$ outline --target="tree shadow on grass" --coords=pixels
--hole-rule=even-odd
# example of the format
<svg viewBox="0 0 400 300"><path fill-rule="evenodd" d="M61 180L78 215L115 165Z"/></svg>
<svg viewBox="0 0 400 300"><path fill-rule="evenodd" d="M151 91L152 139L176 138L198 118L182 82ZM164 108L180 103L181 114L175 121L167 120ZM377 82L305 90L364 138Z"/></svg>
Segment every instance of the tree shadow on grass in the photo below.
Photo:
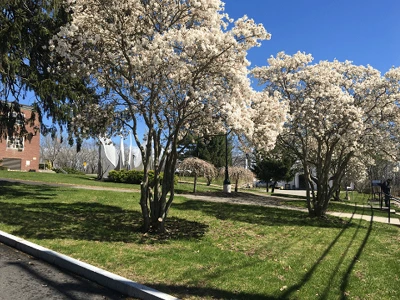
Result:
<svg viewBox="0 0 400 300"><path fill-rule="evenodd" d="M119 207L94 203L79 202L73 203L54 203L40 202L23 204L19 203L0 202L0 222L17 227L19 228L9 233L25 238L46 239L66 239L96 241L113 242L123 242L154 243L176 239L180 239L201 238L207 230L207 226L203 224L176 218L169 218L167 221L167 227L168 233L163 235L143 235L141 231L142 219L140 212L123 209Z"/></svg>
<svg viewBox="0 0 400 300"><path fill-rule="evenodd" d="M54 187L46 185L38 184L27 185L22 183L5 181L0 181L0 196L3 196L6 200L17 198L28 198L34 200L50 200L57 195L57 193Z"/></svg>
<svg viewBox="0 0 400 300"><path fill-rule="evenodd" d="M0 194L4 200L0 202L0 222L9 225L15 226L19 228L10 233L24 238L49 239L64 239L89 240L115 242L120 241L124 242L153 243L164 242L169 240L186 239L199 239L204 235L208 228L205 224L172 217L168 218L166 225L167 233L162 235L156 234L142 234L142 214L138 211L123 209L121 207L91 202L82 202L66 203L54 202L54 198L63 191L62 187L43 185L39 183L25 184L16 182L0 181ZM68 189L68 193L73 193L74 189Z"/></svg>
<svg viewBox="0 0 400 300"><path fill-rule="evenodd" d="M313 274L319 266L322 261L328 256L334 246L336 245L351 223L349 222L338 234L314 264L303 276L300 281L290 287L281 295L283 299L291 298L295 292L305 285L311 278ZM340 267L344 264L345 257L350 256L349 249L354 248L357 237L360 233L360 229L364 227L360 224L364 221L359 220L358 224L355 224L356 228L351 238L347 241L348 246L344 250L343 254L338 259L336 266L330 270L331 274L327 285L322 293L319 297L321 299L328 299L331 287L331 283L339 271ZM342 282L340 289L341 294L340 299L348 299L345 292L349 283L349 279L356 262L363 252L371 234L373 223L373 213L372 213L367 232L360 245L357 249L356 255L352 256L352 259L346 270L343 274Z"/></svg>
<svg viewBox="0 0 400 300"><path fill-rule="evenodd" d="M331 217L322 219L318 218L310 218L306 212L294 210L282 209L274 207L251 205L225 203L196 200L188 200L181 203L175 203L173 207L178 210L185 210L202 211L203 213L221 220L230 220L266 226L306 226L330 228L342 228L345 226L355 226L352 224L348 224L348 222L336 217Z"/></svg>
<svg viewBox="0 0 400 300"><path fill-rule="evenodd" d="M349 282L349 278L354 268L356 262L363 252L371 233L373 216L372 216L365 236L361 238L361 243L358 247L356 243L360 242L359 238L365 231L360 229L365 227L361 225L363 221L356 222L354 232L349 240L345 234L352 225L351 219L338 233L332 240L326 248L310 267L306 269L306 271L300 279L284 290L280 289L270 294L251 294L244 292L227 291L213 287L201 287L169 284L156 284L150 283L144 284L154 288L181 298L197 297L215 299L236 299L240 300L251 299L259 300L292 299L297 299L296 292L302 288L313 278L314 274L320 266L323 261L329 256L335 247L339 247L338 244L341 239L346 239L347 246L344 250L343 254L337 257L337 263L330 271L329 280L322 293L317 297L320 299L327 299L332 296L342 300L347 299L346 292ZM346 268L345 272L341 273L340 295L334 295L330 294L332 288L331 284L334 278L342 267ZM220 272L230 272L234 273L236 269L230 269L230 266L225 265ZM349 250L355 247L357 248L356 255L352 256L352 254ZM345 262L345 257L352 257L350 262L346 267ZM213 274L213 276L203 278L206 283L208 279L215 278L217 274ZM249 266L244 265L241 267L245 268Z"/></svg>

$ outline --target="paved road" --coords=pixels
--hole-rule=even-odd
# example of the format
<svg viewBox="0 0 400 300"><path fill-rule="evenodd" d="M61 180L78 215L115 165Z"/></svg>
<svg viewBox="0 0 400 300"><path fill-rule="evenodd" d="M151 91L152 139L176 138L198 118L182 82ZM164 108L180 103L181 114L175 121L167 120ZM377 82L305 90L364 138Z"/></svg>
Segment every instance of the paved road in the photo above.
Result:
<svg viewBox="0 0 400 300"><path fill-rule="evenodd" d="M0 300L55 300L64 299L77 300L134 299L126 297L68 272L66 272L21 252L0 243Z"/></svg>

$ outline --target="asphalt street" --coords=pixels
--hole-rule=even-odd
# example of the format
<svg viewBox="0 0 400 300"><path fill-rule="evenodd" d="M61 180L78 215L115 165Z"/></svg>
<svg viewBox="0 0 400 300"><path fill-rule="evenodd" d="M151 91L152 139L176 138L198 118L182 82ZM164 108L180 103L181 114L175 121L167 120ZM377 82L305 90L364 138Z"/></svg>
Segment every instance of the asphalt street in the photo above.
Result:
<svg viewBox="0 0 400 300"><path fill-rule="evenodd" d="M17 250L0 243L0 300L49 300L58 299L81 300L132 299L98 285L85 279L53 266Z"/></svg>

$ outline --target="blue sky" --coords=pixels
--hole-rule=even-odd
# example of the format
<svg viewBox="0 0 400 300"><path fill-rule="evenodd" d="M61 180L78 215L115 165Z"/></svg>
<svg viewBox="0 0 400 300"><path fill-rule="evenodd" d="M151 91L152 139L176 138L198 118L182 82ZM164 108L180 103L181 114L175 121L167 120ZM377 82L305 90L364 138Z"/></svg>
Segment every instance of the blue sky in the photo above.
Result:
<svg viewBox="0 0 400 300"><path fill-rule="evenodd" d="M271 40L263 42L261 47L250 51L247 58L252 62L252 67L266 65L266 61L270 56L282 51L288 54L293 54L299 51L313 54L314 62L322 60L332 61L336 58L340 61L349 60L358 65L370 65L384 73L392 66L400 67L400 0L337 0L333 1L323 0L282 0L278 1L262 0L225 0L225 12L229 14L231 18L237 19L245 14L264 26L272 35Z"/></svg>

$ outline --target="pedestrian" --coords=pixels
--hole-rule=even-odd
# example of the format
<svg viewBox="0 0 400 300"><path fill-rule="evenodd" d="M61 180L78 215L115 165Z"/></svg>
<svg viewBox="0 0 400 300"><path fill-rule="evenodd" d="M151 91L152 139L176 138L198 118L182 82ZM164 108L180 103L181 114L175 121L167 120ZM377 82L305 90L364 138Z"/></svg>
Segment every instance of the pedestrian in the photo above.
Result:
<svg viewBox="0 0 400 300"><path fill-rule="evenodd" d="M388 179L383 183L381 185L381 189L384 195L385 205L387 207L389 207L390 199L391 187L391 183L392 179Z"/></svg>

